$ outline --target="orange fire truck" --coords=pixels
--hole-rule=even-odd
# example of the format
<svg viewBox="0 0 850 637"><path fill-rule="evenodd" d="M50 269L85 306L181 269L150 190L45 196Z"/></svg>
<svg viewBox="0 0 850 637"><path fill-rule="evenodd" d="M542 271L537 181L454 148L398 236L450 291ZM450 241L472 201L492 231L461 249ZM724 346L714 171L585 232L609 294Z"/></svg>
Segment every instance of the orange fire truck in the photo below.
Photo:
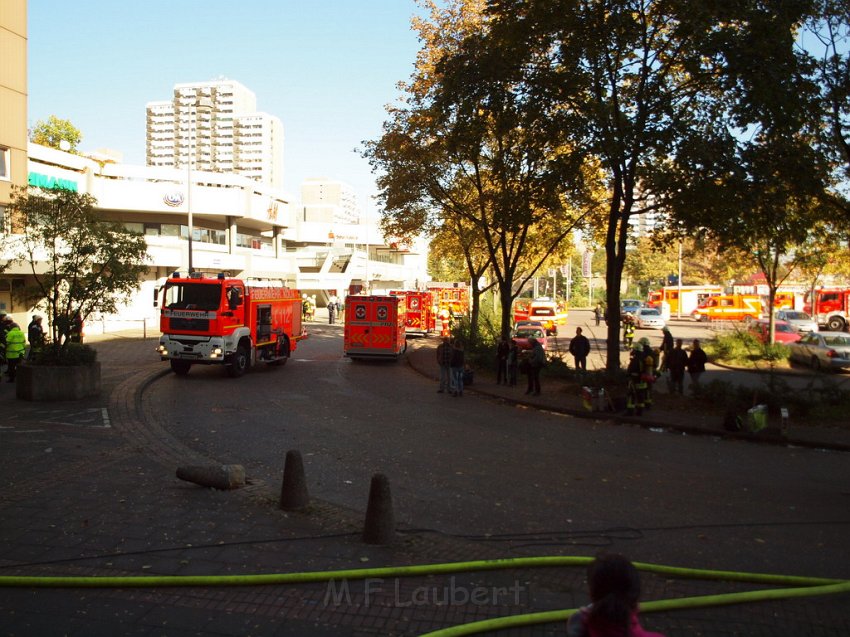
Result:
<svg viewBox="0 0 850 637"><path fill-rule="evenodd" d="M402 296L348 295L345 304L344 354L352 359L365 358L398 358L406 349L406 304Z"/></svg>
<svg viewBox="0 0 850 637"><path fill-rule="evenodd" d="M811 292L806 294L805 301L803 308L805 312L809 313L816 322L831 331L843 331L850 322L850 288L816 288L813 297Z"/></svg>
<svg viewBox="0 0 850 637"><path fill-rule="evenodd" d="M434 312L433 296L431 292L411 290L393 290L388 293L393 296L404 297L406 306L406 334L412 334L427 335L436 328L436 316Z"/></svg>
<svg viewBox="0 0 850 637"><path fill-rule="evenodd" d="M260 362L283 365L306 334L301 323L301 299L299 291L284 287L281 281L228 278L219 273L214 279L195 272L187 278L176 271L155 294L155 305L161 304L159 352L162 360L169 360L172 370L179 375L186 375L194 364L223 365L230 376L239 378L253 365Z"/></svg>

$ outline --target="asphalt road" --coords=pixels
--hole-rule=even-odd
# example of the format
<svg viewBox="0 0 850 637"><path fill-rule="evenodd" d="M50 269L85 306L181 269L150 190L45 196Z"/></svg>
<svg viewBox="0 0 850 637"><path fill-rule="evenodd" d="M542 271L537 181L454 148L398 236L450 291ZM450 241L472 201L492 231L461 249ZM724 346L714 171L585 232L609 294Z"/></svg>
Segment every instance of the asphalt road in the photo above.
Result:
<svg viewBox="0 0 850 637"><path fill-rule="evenodd" d="M342 356L342 327L313 324L310 339L301 343L293 359L284 368L260 367L240 379L229 379L220 368L194 367L188 377L165 376L145 391L146 411L187 446L226 463L243 463L251 477L264 481L271 492L279 491L286 451L297 448L303 456L310 497L365 512L371 475L380 471L390 478L397 523L404 526L464 535L506 536L517 554L592 554L602 547L620 551L638 560L693 567L847 578L850 568L846 540L850 527L850 464L845 454L676 435L577 419L508 405L467 393L462 399L436 393L436 384L413 371L405 362L352 362ZM574 333L575 313L564 333Z"/></svg>

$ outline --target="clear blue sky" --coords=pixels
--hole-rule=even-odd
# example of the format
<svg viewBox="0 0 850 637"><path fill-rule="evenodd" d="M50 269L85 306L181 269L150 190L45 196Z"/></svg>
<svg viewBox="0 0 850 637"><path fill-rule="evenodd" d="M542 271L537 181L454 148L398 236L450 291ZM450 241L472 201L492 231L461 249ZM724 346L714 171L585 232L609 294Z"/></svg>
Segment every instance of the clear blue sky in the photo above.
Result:
<svg viewBox="0 0 850 637"><path fill-rule="evenodd" d="M409 21L419 10L413 0L152 0L142 2L106 0L28 0L29 126L52 115L71 121L82 133L81 151L105 147L123 152L125 163L144 165L146 102L171 99L174 84L225 78L239 81L257 95L257 109L281 118L285 131L285 189L298 200L302 179L323 175L352 184L365 211L371 210L376 187L368 163L353 151L365 140L378 138L385 115L384 106L398 98L397 82L409 80L420 45Z"/></svg>

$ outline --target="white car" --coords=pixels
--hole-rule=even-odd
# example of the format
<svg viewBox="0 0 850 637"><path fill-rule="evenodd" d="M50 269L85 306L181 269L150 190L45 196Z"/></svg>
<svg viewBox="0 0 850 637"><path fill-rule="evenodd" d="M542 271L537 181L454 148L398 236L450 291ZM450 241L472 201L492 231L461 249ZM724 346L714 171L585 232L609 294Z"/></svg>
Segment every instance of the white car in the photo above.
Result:
<svg viewBox="0 0 850 637"><path fill-rule="evenodd" d="M658 309L654 308L641 307L636 309L633 313L636 328L649 329L662 329L667 325Z"/></svg>
<svg viewBox="0 0 850 637"><path fill-rule="evenodd" d="M803 333L808 332L818 332L818 324L805 312L786 309L775 311L775 319L788 322L795 331Z"/></svg>

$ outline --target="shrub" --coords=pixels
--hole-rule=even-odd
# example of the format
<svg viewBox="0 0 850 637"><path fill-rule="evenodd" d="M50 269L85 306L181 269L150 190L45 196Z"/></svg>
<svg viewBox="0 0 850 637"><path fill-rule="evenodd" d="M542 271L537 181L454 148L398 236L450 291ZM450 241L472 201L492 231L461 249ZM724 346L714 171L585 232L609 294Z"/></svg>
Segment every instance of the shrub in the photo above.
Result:
<svg viewBox="0 0 850 637"><path fill-rule="evenodd" d="M76 366L91 365L96 361L97 351L88 345L69 342L59 349L48 345L28 363L34 365L61 365Z"/></svg>

